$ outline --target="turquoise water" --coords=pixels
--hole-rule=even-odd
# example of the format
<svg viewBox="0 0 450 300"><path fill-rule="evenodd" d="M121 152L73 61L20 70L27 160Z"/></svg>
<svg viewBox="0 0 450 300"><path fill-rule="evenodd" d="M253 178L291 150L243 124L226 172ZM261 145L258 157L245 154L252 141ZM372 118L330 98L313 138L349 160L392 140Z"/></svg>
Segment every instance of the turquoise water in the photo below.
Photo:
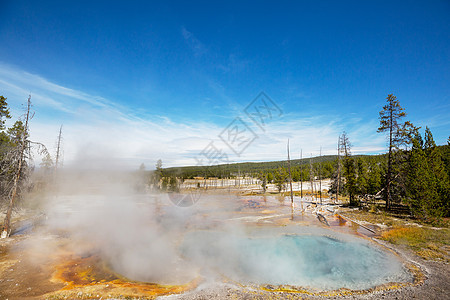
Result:
<svg viewBox="0 0 450 300"><path fill-rule="evenodd" d="M286 284L313 288L323 290L330 290L342 288L357 289L365 289L389 282L400 282L411 281L412 277L409 272L405 270L401 261L390 253L379 248L364 240L357 238L340 239L339 237L320 235L279 234L274 236L259 236L253 237L246 235L203 231L191 233L187 235L181 248L183 255L190 260L208 270L208 274L215 272L242 283L267 284L281 285Z"/></svg>

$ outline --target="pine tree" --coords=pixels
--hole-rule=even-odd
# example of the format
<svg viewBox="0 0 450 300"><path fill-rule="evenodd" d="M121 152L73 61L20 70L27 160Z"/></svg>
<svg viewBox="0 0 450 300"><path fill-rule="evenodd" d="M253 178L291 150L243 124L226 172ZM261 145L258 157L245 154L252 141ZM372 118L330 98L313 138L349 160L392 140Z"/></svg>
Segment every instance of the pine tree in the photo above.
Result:
<svg viewBox="0 0 450 300"><path fill-rule="evenodd" d="M424 205L430 195L428 190L429 188L428 167L425 153L423 149L423 139L418 131L412 141L412 147L408 161L408 165L406 171L407 182L406 197L406 203L409 205L412 212L415 216L421 216L426 213Z"/></svg>
<svg viewBox="0 0 450 300"><path fill-rule="evenodd" d="M407 185L405 202L409 205L413 214L418 217L428 220L433 220L438 219L449 214L449 185L450 187L449 177L446 171L441 152L436 146L430 129L427 127L425 131L425 139L423 140L420 134L417 130L412 141L412 149L411 149L406 170Z"/></svg>
<svg viewBox="0 0 450 300"><path fill-rule="evenodd" d="M385 178L385 194L386 208L389 210L394 197L398 198L399 195L398 190L394 191L393 180L397 178L401 171L401 165L404 159L401 155L401 147L407 145L411 140L411 132L414 131L414 126L409 121L401 122L402 118L406 116L406 114L397 99L393 94L389 94L386 99L387 103L379 113L380 125L377 132L387 132L388 138L388 145L389 149L388 154L387 170Z"/></svg>
<svg viewBox="0 0 450 300"><path fill-rule="evenodd" d="M179 192L178 182L177 178L173 175L169 177L168 182L168 190L172 192Z"/></svg>
<svg viewBox="0 0 450 300"><path fill-rule="evenodd" d="M274 178L273 174L271 173L273 172L268 172L267 175L267 181L269 184L273 182Z"/></svg>
<svg viewBox="0 0 450 300"><path fill-rule="evenodd" d="M9 149L9 143L10 141L8 136L6 132L5 131L4 132L6 119L10 119L11 117L9 111L8 105L6 101L7 98L0 96L0 164L4 161L4 157L6 153ZM0 177L0 185L3 178ZM3 169L2 165L0 165L1 169ZM0 191L0 198L2 193Z"/></svg>
<svg viewBox="0 0 450 300"><path fill-rule="evenodd" d="M285 183L286 183L288 178L288 174L285 168L284 167L280 167L276 172L275 170L274 179L274 180L279 192L283 191L285 188Z"/></svg>
<svg viewBox="0 0 450 300"><path fill-rule="evenodd" d="M368 173L368 194L375 195L382 189L383 185L383 168L379 162L373 162L369 164Z"/></svg>
<svg viewBox="0 0 450 300"><path fill-rule="evenodd" d="M261 172L259 176L259 178L261 182L261 186L263 190L263 193L265 193L267 188L267 181L268 183L267 177L268 177L267 173Z"/></svg>
<svg viewBox="0 0 450 300"><path fill-rule="evenodd" d="M163 177L161 183L161 190L163 191L167 191L167 189L169 185L169 181L168 177Z"/></svg>
<svg viewBox="0 0 450 300"><path fill-rule="evenodd" d="M163 164L161 159L158 159L155 166L156 170L152 172L152 174L150 177L150 183L154 190L155 189L162 189L162 184L161 180L163 177L163 170L162 168ZM165 182L166 186L164 187L167 187L167 182Z"/></svg>
<svg viewBox="0 0 450 300"><path fill-rule="evenodd" d="M428 166L429 188L430 197L426 206L427 208L427 212L430 216L440 218L449 214L449 197L450 183L448 175L445 169L444 163L442 159L442 154L438 148L437 148L430 129L426 127L425 131L424 148L427 159Z"/></svg>
<svg viewBox="0 0 450 300"><path fill-rule="evenodd" d="M351 155L351 144L345 131L341 137L341 141L342 149L344 157L343 162L343 173L345 180L344 189L349 196L350 201L350 205L358 205L358 201L356 200L357 188L356 169L354 160Z"/></svg>
<svg viewBox="0 0 450 300"><path fill-rule="evenodd" d="M10 119L11 118L7 102L7 98L3 97L5 96L0 96L0 130L3 130L4 128L5 123L6 119Z"/></svg>
<svg viewBox="0 0 450 300"><path fill-rule="evenodd" d="M357 193L361 195L365 195L368 194L369 187L368 180L368 171L367 166L365 162L362 158L357 159L356 169L357 177L356 181L357 187Z"/></svg>

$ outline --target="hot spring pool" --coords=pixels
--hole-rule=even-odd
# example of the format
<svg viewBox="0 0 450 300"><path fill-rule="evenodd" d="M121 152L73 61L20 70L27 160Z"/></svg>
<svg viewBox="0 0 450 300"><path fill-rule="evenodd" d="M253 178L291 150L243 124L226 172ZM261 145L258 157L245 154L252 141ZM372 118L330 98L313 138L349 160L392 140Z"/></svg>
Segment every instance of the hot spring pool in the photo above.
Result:
<svg viewBox="0 0 450 300"><path fill-rule="evenodd" d="M365 289L392 282L412 282L413 277L396 256L370 242L363 239L342 234L338 234L319 229L305 231L298 230L274 230L270 232L263 232L259 231L242 233L236 233L212 231L202 231L192 232L186 235L181 248L184 257L212 272L223 275L233 280L246 284L252 284L293 285L322 290L332 290L343 288L358 290Z"/></svg>

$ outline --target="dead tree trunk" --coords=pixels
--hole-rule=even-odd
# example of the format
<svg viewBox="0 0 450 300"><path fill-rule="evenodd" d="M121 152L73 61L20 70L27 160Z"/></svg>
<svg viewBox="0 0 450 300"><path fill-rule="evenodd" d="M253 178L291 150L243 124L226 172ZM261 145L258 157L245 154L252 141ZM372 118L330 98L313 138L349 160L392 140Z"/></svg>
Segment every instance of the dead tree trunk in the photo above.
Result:
<svg viewBox="0 0 450 300"><path fill-rule="evenodd" d="M300 167L300 175L301 189L301 200L300 198L301 210L303 211L302 201L303 199L303 169L304 168ZM301 167L302 161L302 150L301 148L300 159L300 165Z"/></svg>
<svg viewBox="0 0 450 300"><path fill-rule="evenodd" d="M240 178L241 180L240 166L238 169L238 189L240 190L241 183Z"/></svg>
<svg viewBox="0 0 450 300"><path fill-rule="evenodd" d="M303 168L300 168L300 174L301 190L301 198L303 198ZM300 159L300 164L304 163L302 161L302 150L301 148Z"/></svg>
<svg viewBox="0 0 450 300"><path fill-rule="evenodd" d="M57 146L57 149L55 163L55 174L57 170L59 165L60 153L61 147L62 129L62 124L59 131Z"/></svg>
<svg viewBox="0 0 450 300"><path fill-rule="evenodd" d="M310 164L310 181L312 193L312 202L313 200L314 198L315 200L314 191L314 174L312 164L312 155L311 153Z"/></svg>
<svg viewBox="0 0 450 300"><path fill-rule="evenodd" d="M336 198L336 204L338 201L340 185L340 180L341 182L340 175L340 141L341 139L339 134L338 143L338 168L337 181Z"/></svg>
<svg viewBox="0 0 450 300"><path fill-rule="evenodd" d="M289 141L288 139L287 149L288 159L288 167L289 177L290 189L291 205L293 209L294 207L293 193L292 184L291 166L290 159L289 142Z"/></svg>
<svg viewBox="0 0 450 300"><path fill-rule="evenodd" d="M3 229L1 234L1 238L6 238L10 236L11 230L11 218L13 209L16 199L18 195L18 188L21 176L24 161L25 157L25 151L27 150L28 124L30 118L31 98L29 95L27 103L27 110L24 128L21 134L18 156L19 155L12 188L10 195L9 203L3 226Z"/></svg>
<svg viewBox="0 0 450 300"><path fill-rule="evenodd" d="M59 163L61 156L61 148L62 130L62 126L61 124L58 136L57 145L56 155L55 160L55 164L53 176L53 183L55 186L56 187L58 169L60 162Z"/></svg>
<svg viewBox="0 0 450 300"><path fill-rule="evenodd" d="M322 196L321 179L321 151L322 147L320 147L320 154L319 158L320 156L319 163L319 189L320 201L321 206L322 204Z"/></svg>

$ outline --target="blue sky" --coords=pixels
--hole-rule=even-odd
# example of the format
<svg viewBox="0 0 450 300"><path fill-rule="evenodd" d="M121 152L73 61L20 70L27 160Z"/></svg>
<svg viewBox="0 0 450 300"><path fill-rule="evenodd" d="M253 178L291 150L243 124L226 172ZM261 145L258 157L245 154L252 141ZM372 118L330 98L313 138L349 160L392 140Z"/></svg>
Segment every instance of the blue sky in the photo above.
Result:
<svg viewBox="0 0 450 300"><path fill-rule="evenodd" d="M228 155L230 161L258 161L284 159L286 140L290 139L294 154L318 155L321 146L323 154L334 154L338 135L344 130L348 132L354 153L380 153L386 150L385 137L377 133L378 115L389 93L396 94L414 125L430 127L438 144L444 144L450 133L450 2L443 1L270 1L257 3L253 1L122 1L18 1L0 1L0 93L7 98L16 117L22 112L21 107L30 92L36 113L32 125L32 137L53 147L60 124L64 124L64 150L66 164L92 163L104 160L134 167L142 162L151 167L160 157L167 166L196 164L195 158L211 141ZM232 152L218 135L237 117L241 117L257 137L239 156ZM244 109L261 91L265 92L282 111L282 115L271 120L263 131L245 114Z"/></svg>

